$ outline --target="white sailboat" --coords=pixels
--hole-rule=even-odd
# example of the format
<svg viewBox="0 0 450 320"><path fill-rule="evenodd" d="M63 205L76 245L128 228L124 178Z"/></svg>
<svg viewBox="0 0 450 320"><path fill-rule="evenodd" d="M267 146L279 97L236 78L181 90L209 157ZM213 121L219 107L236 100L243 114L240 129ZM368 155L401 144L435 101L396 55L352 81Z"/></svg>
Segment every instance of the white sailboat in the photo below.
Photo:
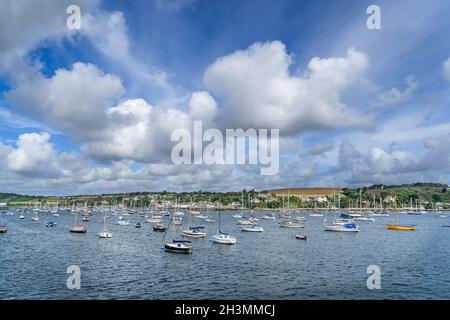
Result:
<svg viewBox="0 0 450 320"><path fill-rule="evenodd" d="M327 215L325 215L323 226L325 231L342 232L359 232L359 228L358 227L354 222L348 219L337 219L336 216L336 212L334 209L335 218L331 222L327 222ZM334 181L333 192L333 208L336 208L335 187L335 183ZM338 201L338 212L340 212L340 198Z"/></svg>
<svg viewBox="0 0 450 320"><path fill-rule="evenodd" d="M214 243L223 244L232 245L236 243L236 238L226 233L221 230L221 211L219 211L219 230L217 234L213 235L212 239Z"/></svg>
<svg viewBox="0 0 450 320"><path fill-rule="evenodd" d="M104 213L103 222L103 232L102 230L99 234L98 232L98 237L101 239L107 239L112 238L113 234L111 233L113 232L107 231L107 220L106 213Z"/></svg>

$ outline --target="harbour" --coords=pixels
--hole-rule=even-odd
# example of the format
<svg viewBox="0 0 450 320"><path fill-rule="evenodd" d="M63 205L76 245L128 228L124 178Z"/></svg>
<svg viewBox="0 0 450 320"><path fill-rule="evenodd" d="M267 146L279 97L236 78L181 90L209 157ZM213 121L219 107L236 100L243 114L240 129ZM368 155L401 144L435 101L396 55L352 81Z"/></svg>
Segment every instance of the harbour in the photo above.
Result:
<svg viewBox="0 0 450 320"><path fill-rule="evenodd" d="M98 212L93 213L92 220L78 223L88 229L84 234L69 233L75 215L68 211L59 210L59 216L50 218L58 223L51 229L43 225L50 217L42 215L39 222L31 221L32 213L25 213L26 219L20 219L18 214L3 217L9 229L7 233L0 235L0 263L2 274L0 281L0 299L432 299L450 299L450 277L446 272L450 264L450 250L446 244L450 239L448 228L442 228L450 222L430 214L418 215L399 214L402 222L417 225L415 232L399 232L386 229L386 225L392 222L393 216L375 217L375 221L358 223L359 233L326 232L322 217L309 216L312 211L295 214L304 217L304 228L282 228L276 220L261 219L266 213L262 211L252 213L265 232L244 232L234 216L242 211L223 211L220 215L221 227L237 239L234 245L215 244L211 239L218 229L218 223L197 222L203 226L207 236L199 239L191 238L193 254L183 255L163 250L163 233L153 231L152 223L142 222L142 228L134 228L135 223L143 221L139 214L128 215L130 226L119 225L117 215L109 218L108 229L114 236L109 239L101 239L97 235L104 227ZM367 277L366 269L370 265L380 265L382 276L381 290L369 290L366 285ZM66 289L66 267L77 264L81 270L81 290ZM171 218L165 215L162 222L168 227ZM308 238L300 242L296 237L300 232ZM219 219L218 212L208 212L209 216ZM187 213L180 228L187 228Z"/></svg>

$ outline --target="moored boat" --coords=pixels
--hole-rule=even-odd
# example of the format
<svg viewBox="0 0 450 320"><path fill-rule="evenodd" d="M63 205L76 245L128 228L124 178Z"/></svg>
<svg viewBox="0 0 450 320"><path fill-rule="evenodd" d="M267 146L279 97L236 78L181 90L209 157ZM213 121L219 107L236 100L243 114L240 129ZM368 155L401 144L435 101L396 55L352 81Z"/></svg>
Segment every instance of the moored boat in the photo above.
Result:
<svg viewBox="0 0 450 320"><path fill-rule="evenodd" d="M184 237L199 238L203 238L205 237L207 233L203 231L204 227L192 227L187 230L183 230L182 232Z"/></svg>
<svg viewBox="0 0 450 320"><path fill-rule="evenodd" d="M262 232L264 231L263 227L258 226L257 224L253 224L251 225L242 227L242 231L249 232Z"/></svg>
<svg viewBox="0 0 450 320"><path fill-rule="evenodd" d="M56 223L52 221L49 221L45 223L45 227L52 227L56 226Z"/></svg>
<svg viewBox="0 0 450 320"><path fill-rule="evenodd" d="M304 225L298 222L289 220L284 220L279 222L280 227L287 228L303 228L304 226Z"/></svg>
<svg viewBox="0 0 450 320"><path fill-rule="evenodd" d="M72 233L85 233L87 232L87 228L82 226L76 226L72 228L69 231Z"/></svg>
<svg viewBox="0 0 450 320"><path fill-rule="evenodd" d="M153 231L164 232L166 231L166 229L165 225L161 222L158 222L153 225Z"/></svg>
<svg viewBox="0 0 450 320"><path fill-rule="evenodd" d="M164 249L169 252L180 253L184 253L191 254L193 250L193 248L191 244L190 246L191 241L187 240L175 240L175 238L172 242L168 242L164 243Z"/></svg>

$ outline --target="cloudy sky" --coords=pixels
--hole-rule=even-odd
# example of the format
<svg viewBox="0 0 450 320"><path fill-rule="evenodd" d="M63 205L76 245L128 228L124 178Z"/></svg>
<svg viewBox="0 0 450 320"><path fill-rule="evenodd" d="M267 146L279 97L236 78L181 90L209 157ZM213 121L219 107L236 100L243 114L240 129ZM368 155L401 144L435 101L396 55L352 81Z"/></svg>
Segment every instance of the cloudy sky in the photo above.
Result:
<svg viewBox="0 0 450 320"><path fill-rule="evenodd" d="M322 1L246 0L216 1L194 0L111 1L81 0L0 0L0 191L33 194L67 194L170 190L231 190L302 186L330 186L335 176L338 186L359 186L379 183L392 184L422 181L448 182L450 174L450 34L450 1ZM174 165L171 161L171 133L178 128L191 129L195 119L212 128L278 128L280 132L280 169L276 175L262 176L257 165ZM371 3L381 7L381 30L368 30L366 9ZM68 5L81 7L81 30L69 30L66 25Z"/></svg>

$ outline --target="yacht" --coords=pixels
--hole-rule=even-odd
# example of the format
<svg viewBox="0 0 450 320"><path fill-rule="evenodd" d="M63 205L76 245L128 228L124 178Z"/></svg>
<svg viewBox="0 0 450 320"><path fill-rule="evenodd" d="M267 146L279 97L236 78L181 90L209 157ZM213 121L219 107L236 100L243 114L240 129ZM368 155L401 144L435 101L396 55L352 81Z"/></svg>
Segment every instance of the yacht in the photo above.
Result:
<svg viewBox="0 0 450 320"><path fill-rule="evenodd" d="M250 224L252 225L242 227L242 231L251 232L262 232L264 231L263 227L258 226L257 224Z"/></svg>
<svg viewBox="0 0 450 320"><path fill-rule="evenodd" d="M205 237L207 233L204 231L203 232L204 227L191 227L187 230L183 230L182 232L184 237L199 238L203 238Z"/></svg>

